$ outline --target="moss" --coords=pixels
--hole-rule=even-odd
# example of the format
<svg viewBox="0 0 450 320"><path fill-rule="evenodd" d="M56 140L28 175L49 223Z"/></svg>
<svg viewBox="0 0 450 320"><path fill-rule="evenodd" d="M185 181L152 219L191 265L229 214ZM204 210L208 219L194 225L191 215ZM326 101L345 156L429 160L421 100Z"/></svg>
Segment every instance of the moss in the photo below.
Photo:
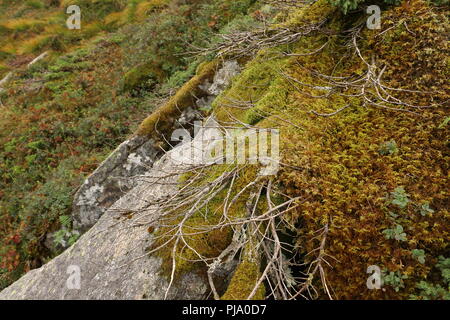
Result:
<svg viewBox="0 0 450 320"><path fill-rule="evenodd" d="M281 66L285 63L286 59L282 59L267 61L267 59L275 51L271 49L262 52L254 59L246 64L241 74L234 80L231 88L217 98L213 103L214 113L219 121L230 121L230 115L242 121L253 124L259 122L262 111L269 112L271 100L270 102L269 96L278 96L283 93L274 91L276 90L269 91L273 82L277 79L277 75ZM230 98L234 100L243 101L250 101L254 103L255 107L244 112L238 109L224 106L229 104ZM266 101L261 104L260 101Z"/></svg>
<svg viewBox="0 0 450 320"><path fill-rule="evenodd" d="M249 243L243 250L241 254L242 260L237 267L225 292L222 296L220 300L246 300L253 291L262 275L260 270L261 264L259 253L255 249L255 242L253 239L249 239ZM265 287L263 282L257 288L255 293L252 298L252 300L265 300ZM247 233L251 234L252 232Z"/></svg>
<svg viewBox="0 0 450 320"><path fill-rule="evenodd" d="M280 76L280 70L287 67L291 59L287 57L273 59L274 54L279 54L279 49L262 50L257 57L246 64L244 70L233 82L231 88L217 98L213 104L215 114L219 121L230 121L229 114L243 121L265 127L279 127L283 124L273 116L259 122L263 117L267 118L267 113L278 114L282 115L289 107L289 97L292 90ZM259 267L259 261L254 252L251 257L247 254L236 270L229 287L223 298L228 299L245 299L251 292L260 274ZM218 233L217 230L200 236L196 235L188 238L189 245L205 257L216 257L228 245L232 235L231 229ZM186 231L191 231L207 226L211 227L220 219L223 208L223 201L228 191L224 191L219 194L208 204L207 209L197 213L188 220ZM205 271L205 266L201 264L194 264L188 260L198 259L195 253L188 249L178 251L176 261L176 276L192 270ZM257 167L247 170L237 179L232 191L231 197L256 177ZM163 259L163 268L164 274L169 275L172 268L172 243L158 253ZM245 213L245 201L248 197L249 191L241 196L240 200L231 208L230 217L242 217ZM254 107L244 112L239 109L227 107L230 98L243 101L254 101ZM213 180L229 168L225 166L217 166L209 171L203 183ZM210 63L204 63L197 68L198 76L210 69ZM264 286L260 286L254 299L264 299ZM169 109L169 115L174 102L169 101L168 106L164 106L164 112ZM264 210L265 201L259 201L258 210ZM155 124L158 117L152 114L150 123ZM188 177L184 176L181 181L189 181ZM167 230L159 230L159 236ZM304 44L300 43L296 47L302 48ZM185 95L184 86L180 91ZM178 222L173 220L174 225Z"/></svg>
<svg viewBox="0 0 450 320"><path fill-rule="evenodd" d="M183 229L183 234L191 234L184 237L188 245L205 258L216 258L226 248L230 245L233 234L233 229L229 227L219 229L214 227L222 217L224 201L229 191L225 188L203 208L197 211L187 220ZM243 299L249 295L260 275L260 265L258 253L251 250L252 246L248 246L245 250L244 258L238 267L232 279L228 290L223 299ZM201 261L194 262L200 258L192 249L178 245L175 255L175 281L179 280L180 276L188 272L196 272L205 277L207 266ZM172 271L174 241L173 241L155 253L163 259L162 268L162 275L169 277ZM230 194L230 200L245 186L256 178L257 170L256 166L251 169L244 171L236 180ZM227 216L232 220L244 217L246 213L246 204L250 191L243 194L230 208ZM156 231L155 236L160 237L149 249L156 248L169 239L174 233L169 231L175 226L177 226L184 215L180 218L170 221L167 226ZM219 165L208 170L204 180L199 181L197 185L202 185L214 180L225 172L230 171L236 165ZM264 285L260 285L254 299L264 299ZM261 200L256 210L266 210L265 196L261 196ZM189 182L189 176L183 175L179 180ZM186 212L190 207L180 209L177 213ZM197 235L199 230L211 230ZM254 279L252 288L252 279Z"/></svg>
<svg viewBox="0 0 450 320"><path fill-rule="evenodd" d="M150 62L143 63L133 68L125 73L123 81L123 91L130 91L134 90L138 88L148 81L152 81L155 83L163 78L164 74L161 69L158 63L152 61Z"/></svg>
<svg viewBox="0 0 450 320"><path fill-rule="evenodd" d="M197 211L187 220L182 232L190 235L184 237L189 245L204 257L211 258L215 258L230 244L233 234L231 227L221 229L213 228L222 217L224 201L229 190L225 188L203 208ZM175 275L177 280L182 275L189 271L206 272L206 265L202 262L193 263L191 260L197 260L198 256L191 249L185 248L184 249L179 246L176 253L176 264ZM230 194L230 199L237 195L238 192L251 181L256 178L257 168L255 168L244 171L236 180ZM174 241L155 253L163 259L162 270L162 274L166 276L170 276L172 269L172 258ZM197 182L196 187L212 181L224 173L229 171L236 167L233 163L228 165L219 165L209 169L205 173L205 178ZM155 236L165 235L155 242L150 249L155 248L167 241L173 234L172 227L179 224L180 220L183 216L166 222L167 226L156 231ZM248 198L248 192L246 192L231 206L228 215L232 219L242 218L245 214L246 199ZM189 175L186 174L180 177L180 182L189 182ZM191 207L183 207L176 213L186 212ZM210 231L198 234L191 234L205 229L210 229Z"/></svg>
<svg viewBox="0 0 450 320"><path fill-rule="evenodd" d="M239 264L225 293L221 298L223 300L245 300L250 295L261 275L259 268L259 264L257 262L245 260ZM263 300L265 297L265 290L263 285L260 285L252 299L255 300Z"/></svg>
<svg viewBox="0 0 450 320"><path fill-rule="evenodd" d="M195 76L184 85L168 102L157 109L147 118L142 122L136 134L139 135L146 135L154 137L156 139L160 139L158 132L166 132L173 128L176 119L181 115L182 111L189 107L194 106L196 100L206 95L206 94L200 87L201 84L212 80L216 71L220 65L220 61L213 61L205 65L200 69L200 73Z"/></svg>
<svg viewBox="0 0 450 320"><path fill-rule="evenodd" d="M130 22L136 22L145 20L149 13L154 10L159 9L165 6L169 3L169 0L152 0L148 1L142 0L134 0L128 2L127 6L124 10L116 12L109 13L104 19L107 24L115 24L119 26L123 25Z"/></svg>
<svg viewBox="0 0 450 320"><path fill-rule="evenodd" d="M330 4L328 0L317 0L313 5L309 6L305 9L296 10L292 10L290 16L284 24L290 27L295 26L302 25L305 23L317 23L324 20L324 18L328 18L332 17L336 14L337 10L335 7Z"/></svg>
<svg viewBox="0 0 450 320"><path fill-rule="evenodd" d="M337 76L361 75L366 66L356 57L348 56L342 38L316 34L301 39L290 48L294 54L312 52L329 40L327 46L317 54L288 58L274 58L275 53L287 48L276 48L260 52L256 58L248 63L231 88L222 94L214 103L214 112L221 121L232 121L229 115L260 127L273 126L280 128L282 161L299 169L284 168L278 177L279 184L289 196L308 199L283 219L302 227L293 231L299 234L297 246L303 254L318 247L317 240L313 240L314 234L331 216L333 223L325 251L339 260L327 271L329 283L338 298L347 299L364 298L405 298L415 290L415 285L430 273L437 256L447 251L449 231L443 227L449 222L448 205L448 160L447 143L448 127L441 131L437 129L447 113L443 105L418 110L420 117L406 112L393 112L373 106L363 106L362 98L334 94L321 98L312 98L311 95L323 95L325 91L304 87L300 91L280 74L279 70L304 83L321 86L310 70ZM377 31L365 30L358 42L361 52L368 59L373 56L378 64L387 66L383 79L389 87L434 92L429 94L396 91L396 97L419 106L445 102L449 96L447 51L448 43L445 39L446 12L432 9L425 1L415 0L408 5L387 10L383 19L383 30L393 27L380 38ZM324 1L319 1L309 9L291 12L288 24L296 25L328 18L327 30L337 34L348 28L348 24ZM382 231L393 225L389 213L398 210L391 204L386 204L386 195L402 185L411 197L411 203L402 211L400 220L407 235L407 241L400 244L384 237ZM404 288L398 292L388 286L383 290L367 290L366 285L366 267L372 264L408 275ZM228 98L254 102L254 108L245 111L227 106ZM379 154L380 145L392 139L398 144L398 152L383 156ZM429 259L422 265L410 257L412 249L424 249ZM426 200L436 212L426 218L417 213L417 207ZM311 110L321 113L330 113L347 105L351 106L332 117L322 117L312 114ZM291 121L295 126L280 122L277 116ZM261 110L271 113L261 121ZM408 28L397 22L406 21ZM424 12L419 16L412 12Z"/></svg>
<svg viewBox="0 0 450 320"><path fill-rule="evenodd" d="M138 20L144 20L149 13L149 12L153 11L153 10L161 8L165 6L169 3L169 0L152 0L150 1L143 1L138 4L136 8L136 15Z"/></svg>

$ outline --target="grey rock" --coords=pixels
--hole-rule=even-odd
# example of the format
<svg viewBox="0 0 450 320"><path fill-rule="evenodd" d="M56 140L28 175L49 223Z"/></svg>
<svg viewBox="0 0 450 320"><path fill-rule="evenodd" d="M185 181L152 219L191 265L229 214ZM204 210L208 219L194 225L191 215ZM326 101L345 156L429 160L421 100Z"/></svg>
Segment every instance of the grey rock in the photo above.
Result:
<svg viewBox="0 0 450 320"><path fill-rule="evenodd" d="M133 176L140 175L148 171L156 160L160 158L162 154L161 149L155 145L154 141L145 136L134 136L120 145L84 182L75 195L72 210L73 228L81 232L85 232L91 228L113 203L114 203L128 191L135 186ZM198 100L195 105L184 110L180 117L176 122L173 129L182 128L191 129L195 120L201 119L199 109L206 110L210 109L213 101L229 84L232 78L240 72L240 67L236 60L224 62L223 67L217 71L211 84L208 80L199 86L210 95ZM170 134L164 133L168 138Z"/></svg>
<svg viewBox="0 0 450 320"><path fill-rule="evenodd" d="M216 96L208 96L200 98L196 102L197 106L202 110L210 110L211 108L212 102L214 101L215 97Z"/></svg>
<svg viewBox="0 0 450 320"><path fill-rule="evenodd" d="M176 192L180 169L189 164L179 161L177 149L192 148L193 141L178 146L167 153L145 174L136 178L136 186L122 197L101 216L96 224L81 237L75 244L60 255L40 268L29 272L10 286L0 292L0 299L165 299L199 299L207 297L208 289L206 278L193 273L187 273L170 287L167 279L159 274L162 261L158 256L150 256L144 251L152 244L153 238L148 232L148 221L152 220L162 213L157 204L158 200L169 197ZM73 286L73 271L79 270L80 279L79 286ZM132 219L125 218L131 211L133 215Z"/></svg>
<svg viewBox="0 0 450 320"><path fill-rule="evenodd" d="M100 165L91 176L86 179L75 195L72 209L73 225L74 229L84 232L94 225L107 209L129 190L135 186L134 181L131 177L141 174L149 170L154 162L161 156L161 151L154 146L154 142L146 137L140 136L135 136L124 142L104 161Z"/></svg>
<svg viewBox="0 0 450 320"><path fill-rule="evenodd" d="M224 62L223 67L217 71L213 79L212 84L208 81L201 85L201 89L208 93L208 95L197 100L196 103L198 108L202 110L210 110L213 102L217 96L223 92L229 85L231 81L236 75L240 73L240 66L236 60L233 60Z"/></svg>
<svg viewBox="0 0 450 320"><path fill-rule="evenodd" d="M202 116L200 112L195 109L191 107L187 107L182 113L180 117L177 121L174 127L174 129L181 128L189 128L193 126L193 122L202 118Z"/></svg>
<svg viewBox="0 0 450 320"><path fill-rule="evenodd" d="M208 91L212 96L217 96L221 93L227 88L231 81L233 77L240 73L240 66L236 60L232 60L224 62L223 66L215 75L213 80L213 84L209 87Z"/></svg>

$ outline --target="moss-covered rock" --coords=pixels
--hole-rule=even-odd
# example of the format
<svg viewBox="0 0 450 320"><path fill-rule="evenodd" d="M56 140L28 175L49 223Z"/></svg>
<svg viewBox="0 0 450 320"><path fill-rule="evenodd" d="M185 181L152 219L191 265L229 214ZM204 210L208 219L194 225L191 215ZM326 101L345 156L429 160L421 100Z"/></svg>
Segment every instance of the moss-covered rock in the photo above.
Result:
<svg viewBox="0 0 450 320"><path fill-rule="evenodd" d="M259 261L251 261L245 260L239 264L224 295L220 298L223 300L243 300L247 298L252 292L258 281L261 275ZM264 286L262 285L258 287L256 293L252 299L255 300L263 300L265 297L265 293Z"/></svg>
<svg viewBox="0 0 450 320"><path fill-rule="evenodd" d="M365 29L365 12L352 12L345 16L333 3L342 5L343 1L318 0L306 7L287 10L270 28L270 36L281 30L310 30L311 24L323 23L318 31L308 32L283 45L269 44L246 62L243 71L213 103L213 115L225 126L230 124L241 127L248 124L261 128L278 128L281 133L282 170L271 180L279 192L280 204L286 196L299 199L291 210L277 217L278 232L286 238L292 250L287 257L293 264L285 263L283 254L279 264L289 276L289 290L295 291L305 284L316 286L319 299L329 296L340 299L424 298L428 296L419 290L448 287L447 280L441 276L448 252L449 196L448 101L450 93L449 82L448 7L431 5L425 0L404 1L400 6L384 7L381 30ZM158 229L147 229L157 240L150 249L161 247L156 256L163 259L160 271L176 285L188 274L198 274L204 283L211 262L232 245L236 233L251 243L236 254L240 261L227 288L219 293L223 299L245 299L253 290L268 263L272 243L261 249L264 238L258 238L256 231L235 227L249 212L248 200L258 192L258 202L251 213L257 215L267 210L266 185L261 188L244 188L257 179L258 166L217 165L205 169L194 187L203 188L223 174L235 170L238 174L204 206L181 205L165 219ZM223 63L219 59L199 65L195 76L143 122L136 133L138 138L162 142L175 127L180 116L209 94L206 89ZM125 75L123 90L132 91L150 80L164 77L157 64L148 62L136 66ZM367 268L374 265L384 271L384 290L370 290L367 286ZM235 197L241 195L228 209L229 224L222 228L216 227L224 218L225 199ZM266 278L256 291L255 300L271 294ZM182 244L177 247L173 237L176 232L186 233ZM317 266L319 257L324 259L320 273L302 266ZM190 183L192 176L187 174L180 178L181 189ZM305 272L305 282L297 281L300 272ZM260 229L268 228L267 222L260 222ZM326 234L318 234L317 230L326 230ZM443 298L440 292L433 298ZM183 222L181 230L176 228Z"/></svg>
<svg viewBox="0 0 450 320"><path fill-rule="evenodd" d="M337 36L350 27L348 22L359 20L355 15L345 22L340 13L324 1L319 1L310 8L292 12L288 24L300 25L318 19L329 19L326 28L328 35L320 34L302 38L289 49L290 58L283 54L285 47L261 51L256 58L248 63L240 77L234 81L233 86L215 101L215 115L225 123L236 119L263 127L275 126L280 128L283 160L287 165L278 177L278 181L288 195L306 200L283 219L301 227L292 231L299 234L296 245L303 255L319 246L315 232L326 224L331 224L325 251L336 259L329 260L333 268L326 268L327 280L337 299L405 298L416 291L416 284L425 279L433 279L437 258L448 250L448 167L448 126L439 127L449 113L445 106L450 93L448 82L448 43L445 36L448 23L446 9L429 6L427 2L416 0L407 5L391 8L384 12L382 31L362 29L356 44L365 60L376 64L384 85L398 101L406 103L367 103L363 95L351 86L328 90L329 83L317 74L337 76L335 79L355 79L367 71L368 65L353 50L349 52L346 46L352 41L350 37L344 38ZM387 280L383 290L369 290L366 285L367 275L366 270L369 265L377 265L388 273L394 271L405 277L400 288ZM409 198L405 207L400 208L391 197L397 187L403 187ZM386 233L397 225L401 225L406 237L405 241L388 238ZM229 107L230 98L254 102L253 107L246 110ZM387 154L379 152L388 141L395 141L398 151ZM426 258L423 264L413 258L412 251L418 249L424 250ZM425 216L419 213L422 205L431 206L433 213ZM366 89L376 95L376 88L367 83ZM320 286L320 279L316 278L315 282ZM323 46L316 54L311 53Z"/></svg>
<svg viewBox="0 0 450 320"><path fill-rule="evenodd" d="M182 112L189 107L195 106L196 100L208 95L202 85L208 82L211 82L217 70L220 66L221 62L215 60L199 68L198 73L181 88L168 102L161 106L142 122L137 132L138 135L145 135L154 136L159 139L161 139L159 132L171 132L170 129L174 127L175 120L178 119Z"/></svg>

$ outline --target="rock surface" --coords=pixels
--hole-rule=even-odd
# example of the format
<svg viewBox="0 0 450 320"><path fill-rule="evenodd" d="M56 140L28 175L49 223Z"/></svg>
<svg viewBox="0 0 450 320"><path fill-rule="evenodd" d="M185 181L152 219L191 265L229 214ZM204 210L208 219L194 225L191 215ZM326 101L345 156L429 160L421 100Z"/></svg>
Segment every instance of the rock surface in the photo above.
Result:
<svg viewBox="0 0 450 320"><path fill-rule="evenodd" d="M155 218L162 212L155 203L160 199L165 198L176 192L180 169L194 163L188 158L179 158L183 154L187 154L186 150L197 150L192 146L197 143L196 138L189 142L179 145L164 155L146 174L136 177L136 186L107 210L93 227L88 231L71 247L63 253L40 268L31 271L0 293L0 299L165 299L201 299L206 297L209 289L206 278L193 273L187 273L167 290L169 282L159 274L161 263L161 258L146 255L145 250L152 244L152 237L147 230L148 226L145 222ZM214 136L204 132L212 129L201 129L196 137L213 139ZM79 269L79 287L76 278Z"/></svg>
<svg viewBox="0 0 450 320"><path fill-rule="evenodd" d="M74 229L84 232L91 228L106 211L114 203L128 191L135 186L133 176L145 173L162 154L161 150L152 139L145 136L134 136L120 145L94 172L83 184L75 195L72 211ZM223 67L216 72L212 84L208 81L200 85L208 95L204 98L198 100L195 105L185 110L177 121L177 125L172 129L192 127L193 122L202 118L197 109L209 109L213 100L229 85L232 78L239 73L240 68L237 62L233 60L224 62Z"/></svg>
<svg viewBox="0 0 450 320"><path fill-rule="evenodd" d="M152 165L161 155L161 151L154 146L153 141L141 136L134 136L120 145L94 172L89 178L88 177L75 195L72 209L73 223L73 228L84 232L93 226L112 204L113 204L122 196L133 187L133 183L132 176L141 174L147 171Z"/></svg>
<svg viewBox="0 0 450 320"><path fill-rule="evenodd" d="M75 244L60 255L41 267L29 272L10 286L0 292L0 299L203 299L210 292L206 278L193 273L188 273L169 287L169 281L159 274L162 261L159 257L146 255L145 251L152 243L152 237L144 223L146 219L152 219L162 213L157 205L148 205L177 191L177 170L189 164L192 159L180 159L180 155L195 149L198 138L179 145L167 153L161 159L162 152L149 137L135 136L120 145L97 169L84 183L76 193L73 207L74 229L85 232ZM209 95L205 101L209 105L239 71L237 62L226 62L221 70L216 73L213 83L203 83ZM206 105L199 103L195 106L186 109L178 120L178 128L185 128L199 117L197 109ZM214 140L213 128L200 130L196 136ZM165 177L156 183L155 177ZM203 158L194 155L194 159ZM79 287L77 280L79 270Z"/></svg>

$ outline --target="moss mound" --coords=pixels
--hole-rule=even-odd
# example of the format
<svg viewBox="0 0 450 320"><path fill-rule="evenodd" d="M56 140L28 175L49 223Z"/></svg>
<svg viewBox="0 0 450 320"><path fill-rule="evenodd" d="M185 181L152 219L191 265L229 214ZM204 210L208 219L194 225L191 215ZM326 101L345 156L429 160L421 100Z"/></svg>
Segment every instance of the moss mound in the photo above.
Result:
<svg viewBox="0 0 450 320"><path fill-rule="evenodd" d="M152 62L147 62L134 67L126 73L124 75L123 82L123 91L130 91L138 89L142 89L143 85L147 88L151 88L159 81L163 78L164 74L160 68L159 64Z"/></svg>
<svg viewBox="0 0 450 320"><path fill-rule="evenodd" d="M160 132L170 132L174 125L176 120L184 110L195 105L196 100L208 94L199 86L202 84L213 79L215 72L221 63L217 61L213 61L202 66L198 70L197 74L182 87L169 101L158 108L147 118L142 122L137 132L138 135L149 135L161 140Z"/></svg>
<svg viewBox="0 0 450 320"><path fill-rule="evenodd" d="M317 297L324 298L328 296L341 299L431 298L424 288L436 288L434 298L445 298L440 289L448 287L448 279L440 275L442 263L448 255L449 219L448 166L449 162L448 127L449 72L448 63L448 7L436 7L425 1L415 0L384 9L381 30L368 30L363 16L358 12L345 15L326 1L318 1L309 7L291 11L278 28L297 28L326 20L323 28L291 43L260 50L257 56L250 60L232 86L215 100L213 113L224 124L239 121L261 127L277 127L281 132L282 171L276 177L277 184L286 196L302 199L296 208L283 215L280 219L290 225L290 236L298 262L309 264L321 259L324 277L308 269L299 269L292 272L306 272L306 278L319 289ZM262 271L268 262L263 260L251 265L243 258L224 298L244 299L249 294L241 285L255 280L255 274ZM382 269L383 290L370 290L367 286L367 268L374 265ZM317 230L326 230L326 237L317 237ZM241 101L240 107L230 106L230 101ZM241 203L241 211L245 212L245 203ZM214 212L220 215L220 206Z"/></svg>
<svg viewBox="0 0 450 320"><path fill-rule="evenodd" d="M344 77L360 76L368 66L352 52L348 53L341 39L320 35L299 41L291 52L301 54L297 57L279 60L280 69L271 61L263 62L271 53L261 53L255 62L251 62L242 76L225 95L244 100L250 97L258 102L246 113L236 112L243 121L254 123L254 115L272 113L260 125L273 126L277 121L281 129L282 152L286 163L298 169L284 169L279 178L279 182L290 196L301 196L305 200L287 219L299 227L294 230L298 233L297 246L304 255L318 246L314 232L328 222L331 226L327 241L326 252L333 257L327 276L336 298L406 298L415 292L418 281L432 278L438 256L448 254L448 156L448 125L440 126L448 114L445 104L449 97L448 70L448 44L445 39L447 20L444 12L434 8L422 1L413 1L409 4L386 11L383 20L383 35L378 31L362 30L359 48L366 61L376 61L377 65L386 67L383 77L387 87L398 89L395 98L419 107L409 108L392 104L387 108L367 103L357 92L350 89L345 94L331 93L322 98L311 98L325 93L312 86L326 86L314 73ZM366 286L367 275L366 270L369 265L376 265L383 269L406 277L397 283L386 281L386 290L369 290ZM397 226L402 226L406 236L399 241L386 235ZM404 205L397 204L395 190L403 186L408 198ZM341 16L328 24L337 32L344 29ZM316 55L301 55L321 46L325 41L329 41L328 46ZM398 149L391 152L381 152L388 141L395 141ZM424 250L426 259L420 263L414 256L415 250ZM294 120L296 127L281 123L276 116ZM220 100L216 103L218 116L225 117ZM244 88L244 83L254 84L255 90ZM427 215L420 208L432 208ZM279 76L285 72L289 77ZM341 58L344 62L336 64Z"/></svg>

